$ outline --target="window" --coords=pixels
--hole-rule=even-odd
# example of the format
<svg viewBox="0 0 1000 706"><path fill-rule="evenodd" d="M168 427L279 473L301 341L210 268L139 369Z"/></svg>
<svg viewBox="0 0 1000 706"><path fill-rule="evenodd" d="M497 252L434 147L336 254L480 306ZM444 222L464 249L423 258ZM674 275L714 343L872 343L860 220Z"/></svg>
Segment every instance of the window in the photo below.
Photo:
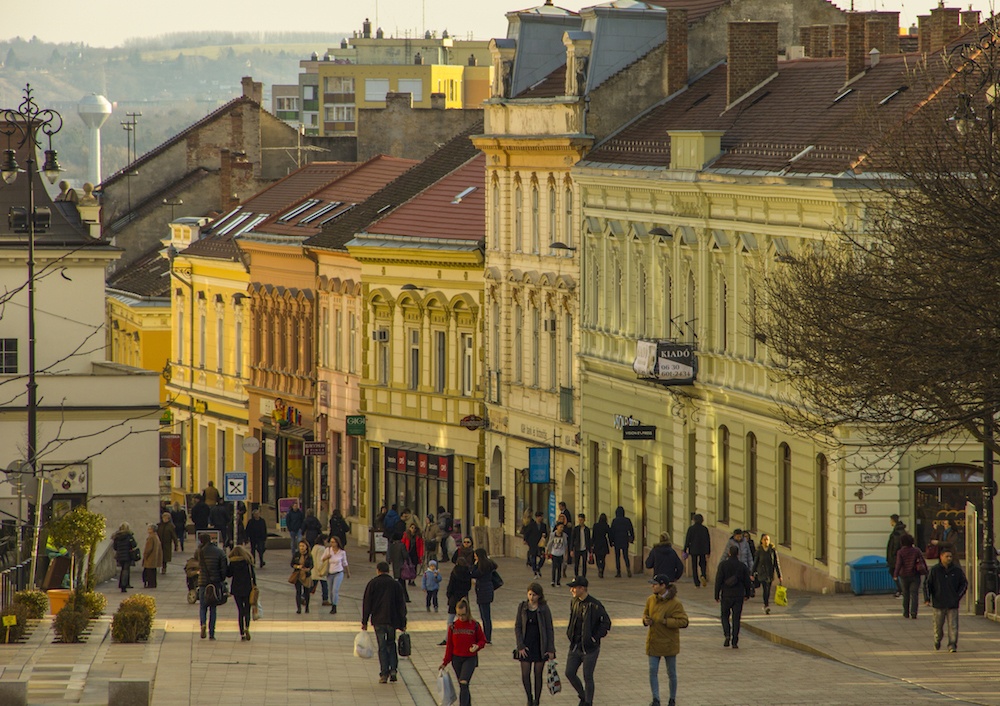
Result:
<svg viewBox="0 0 1000 706"><path fill-rule="evenodd" d="M343 349L343 312L338 308L335 313L335 337L334 341L335 357L335 362L336 370L340 371L344 370Z"/></svg>
<svg viewBox="0 0 1000 706"><path fill-rule="evenodd" d="M386 340L380 340L377 344L377 378L378 384L385 386L389 384L390 362L388 336L388 329L381 327L377 331L384 331Z"/></svg>
<svg viewBox="0 0 1000 706"><path fill-rule="evenodd" d="M417 329L412 329L408 331L409 343L409 368L408 372L409 376L409 389L414 390L418 390L420 383L420 366L421 362L420 351L420 331Z"/></svg>
<svg viewBox="0 0 1000 706"><path fill-rule="evenodd" d="M592 517L599 517L600 512L603 508L600 499L600 445L598 441L590 441L590 512Z"/></svg>
<svg viewBox="0 0 1000 706"><path fill-rule="evenodd" d="M728 524L730 520L730 469L729 465L730 437L727 426L720 426L718 430L717 450L718 456L718 519L720 523Z"/></svg>
<svg viewBox="0 0 1000 706"><path fill-rule="evenodd" d="M616 505L623 505L622 488L622 477L623 473L622 450L619 448L614 448L612 454L612 471L613 475L612 479L615 484L615 501Z"/></svg>
<svg viewBox="0 0 1000 706"><path fill-rule="evenodd" d="M572 328L573 320L571 314L566 314L564 318L564 386L567 388L573 388L573 332Z"/></svg>
<svg viewBox="0 0 1000 706"><path fill-rule="evenodd" d="M718 310L719 314L718 329L718 348L720 352L726 352L728 344L728 287L726 278L720 275L719 282L719 301Z"/></svg>
<svg viewBox="0 0 1000 706"><path fill-rule="evenodd" d="M278 97L276 100L276 111L298 111L298 97Z"/></svg>
<svg viewBox="0 0 1000 706"><path fill-rule="evenodd" d="M325 78L325 93L354 93L354 78L343 76L334 76Z"/></svg>
<svg viewBox="0 0 1000 706"><path fill-rule="evenodd" d="M639 336L643 336L647 335L648 323L648 288L647 277L645 267L640 264L638 268L637 285L637 323L636 332Z"/></svg>
<svg viewBox="0 0 1000 706"><path fill-rule="evenodd" d="M199 316L199 364L201 368L205 368L206 358L207 332L207 318L206 314L203 310Z"/></svg>
<svg viewBox="0 0 1000 706"><path fill-rule="evenodd" d="M492 367L494 371L499 371L501 366L500 347L501 349L500 338L501 325L500 316L500 308L498 302L494 301L492 304L491 313L492 343Z"/></svg>
<svg viewBox="0 0 1000 706"><path fill-rule="evenodd" d="M355 106L352 104L331 104L324 107L324 120L327 122L354 122L355 118Z"/></svg>
<svg viewBox="0 0 1000 706"><path fill-rule="evenodd" d="M234 331L234 376L238 378L242 378L243 344L243 327L242 316L238 314L235 322Z"/></svg>
<svg viewBox="0 0 1000 706"><path fill-rule="evenodd" d="M14 338L4 338L0 340L0 373L5 374L18 374L18 339Z"/></svg>
<svg viewBox="0 0 1000 706"><path fill-rule="evenodd" d="M523 314L521 306L518 303L515 307L513 324L514 328L514 342L513 340L514 355L512 376L513 382L522 383L523 355L523 342L522 338Z"/></svg>
<svg viewBox="0 0 1000 706"><path fill-rule="evenodd" d="M616 329L620 331L623 327L624 306L623 297L623 273L620 261L615 257L615 268L613 274L614 280L613 287L614 285L613 301Z"/></svg>
<svg viewBox="0 0 1000 706"><path fill-rule="evenodd" d="M687 340L692 343L696 342L695 326L697 319L697 313L696 302L697 290L693 273L689 271L688 276L687 307L687 319L684 324L686 330Z"/></svg>
<svg viewBox="0 0 1000 706"><path fill-rule="evenodd" d="M465 396L472 396L474 388L474 361L473 338L472 334L461 334L462 365L461 372L461 393Z"/></svg>
<svg viewBox="0 0 1000 706"><path fill-rule="evenodd" d="M317 100L318 90L318 86L314 85L304 85L302 89L303 93L303 100L308 101Z"/></svg>
<svg viewBox="0 0 1000 706"><path fill-rule="evenodd" d="M746 445L745 449L746 457L745 463L746 487L746 528L756 531L758 526L757 521L757 441L754 433L748 433L746 437Z"/></svg>
<svg viewBox="0 0 1000 706"><path fill-rule="evenodd" d="M348 373L356 373L357 328L356 315L354 312L349 312L349 326L348 353Z"/></svg>
<svg viewBox="0 0 1000 706"><path fill-rule="evenodd" d="M571 188L566 187L564 197L564 230L562 242L569 246L573 246L572 208L573 210L573 194Z"/></svg>
<svg viewBox="0 0 1000 706"><path fill-rule="evenodd" d="M419 79L399 79L397 83L397 92L402 93L407 93L411 94L411 100L414 104L423 100L423 81Z"/></svg>
<svg viewBox="0 0 1000 706"><path fill-rule="evenodd" d="M531 355L531 386L539 388L540 366L539 358L540 354L540 330L541 326L540 313L537 307L532 308L532 332Z"/></svg>
<svg viewBox="0 0 1000 706"><path fill-rule="evenodd" d="M494 250L500 248L500 215L501 211L500 194L501 192L498 184L495 181L492 191L492 198L493 202L491 211L492 215L492 246Z"/></svg>
<svg viewBox="0 0 1000 706"><path fill-rule="evenodd" d="M244 439L244 435L240 434L234 434L234 446L233 471L240 472L244 471L245 465L244 463L246 454L242 450Z"/></svg>
<svg viewBox="0 0 1000 706"><path fill-rule="evenodd" d="M365 81L365 102L384 102L389 89L389 79L379 79L367 78Z"/></svg>
<svg viewBox="0 0 1000 706"><path fill-rule="evenodd" d="M216 343L217 349L216 353L217 361L217 370L220 374L224 371L224 358L225 348L224 337L225 331L224 316L219 312L216 322Z"/></svg>
<svg viewBox="0 0 1000 706"><path fill-rule="evenodd" d="M819 454L816 461L817 469L815 516L816 528L815 532L816 540L816 558L825 563L828 559L828 542L829 538L828 519L829 505L828 501L829 493L829 471L827 458L823 454Z"/></svg>
<svg viewBox="0 0 1000 706"><path fill-rule="evenodd" d="M446 332L442 331L434 331L435 347L435 391L442 394L446 389L447 361Z"/></svg>
<svg viewBox="0 0 1000 706"><path fill-rule="evenodd" d="M321 338L320 349L321 365L328 368L330 365L330 318L329 309L324 307L322 311Z"/></svg>
<svg viewBox="0 0 1000 706"><path fill-rule="evenodd" d="M673 339L675 335L672 321L673 313L673 285L672 278L669 273L667 263L662 263L663 290L661 326L661 337L668 339Z"/></svg>
<svg viewBox="0 0 1000 706"><path fill-rule="evenodd" d="M540 251L540 246L539 221L540 217L539 190L537 184L532 184L531 197L531 237L532 253L538 254Z"/></svg>
<svg viewBox="0 0 1000 706"><path fill-rule="evenodd" d="M556 191L555 186L550 184L548 195L549 216L548 233L548 243L557 242L557 212Z"/></svg>
<svg viewBox="0 0 1000 706"><path fill-rule="evenodd" d="M519 253L522 249L522 242L523 230L522 215L523 199L521 186L518 183L515 187L514 210L514 251Z"/></svg>
<svg viewBox="0 0 1000 706"><path fill-rule="evenodd" d="M216 462L215 477L222 476L227 470L226 436L225 431L221 429L216 429Z"/></svg>
<svg viewBox="0 0 1000 706"><path fill-rule="evenodd" d="M792 543L791 539L792 527L792 463L790 447L785 442L779 446L778 460L780 465L779 472L779 503L780 511L779 540L782 545L790 547Z"/></svg>
<svg viewBox="0 0 1000 706"><path fill-rule="evenodd" d="M548 365L548 383L551 390L555 391L558 386L558 377L557 373L558 361L558 351L556 327L556 312L550 310L548 321Z"/></svg>

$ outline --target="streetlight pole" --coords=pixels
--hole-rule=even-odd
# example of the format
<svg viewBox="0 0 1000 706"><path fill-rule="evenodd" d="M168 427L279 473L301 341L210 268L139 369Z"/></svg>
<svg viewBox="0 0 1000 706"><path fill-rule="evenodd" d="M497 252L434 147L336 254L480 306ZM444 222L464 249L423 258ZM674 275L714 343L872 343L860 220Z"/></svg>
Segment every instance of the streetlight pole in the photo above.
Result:
<svg viewBox="0 0 1000 706"><path fill-rule="evenodd" d="M34 178L36 171L36 149L43 147L38 137L43 133L48 139L48 149L44 150L45 160L40 170L53 185L61 172L56 151L52 149L52 136L60 131L63 123L61 115L54 110L40 108L35 101L30 84L25 85L23 102L16 109L8 108L0 109L0 133L7 136L7 144L0 169L0 175L7 184L12 184L21 170L16 162L14 143L18 149L26 147L26 170L28 181L28 205L25 224L28 236L27 283L28 351L27 415L27 462L31 473L37 480L37 494L35 500L35 525L29 581L34 585L42 512L41 504L44 479L38 470L37 447L37 400L35 310L35 250L36 216L34 189Z"/></svg>
<svg viewBox="0 0 1000 706"><path fill-rule="evenodd" d="M975 607L977 616L985 614L986 603L985 598L988 593L998 593L998 563L996 555L994 533L994 497L996 493L996 486L994 478L994 454L992 445L994 434L994 413L991 409L984 418L984 433L983 456L984 470L983 477L982 534L981 538L982 552L979 563L979 588Z"/></svg>

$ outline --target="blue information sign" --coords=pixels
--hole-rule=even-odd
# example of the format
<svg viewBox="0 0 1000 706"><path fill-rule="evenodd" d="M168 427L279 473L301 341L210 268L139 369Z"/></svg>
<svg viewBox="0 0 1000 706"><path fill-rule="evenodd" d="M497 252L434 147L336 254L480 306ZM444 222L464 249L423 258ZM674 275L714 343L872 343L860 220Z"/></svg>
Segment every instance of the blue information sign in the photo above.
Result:
<svg viewBox="0 0 1000 706"><path fill-rule="evenodd" d="M528 483L549 483L551 478L550 473L550 461L551 447L528 447L529 462L528 479Z"/></svg>
<svg viewBox="0 0 1000 706"><path fill-rule="evenodd" d="M225 472L223 499L227 501L246 501L248 498L248 488L247 473L243 472Z"/></svg>
<svg viewBox="0 0 1000 706"><path fill-rule="evenodd" d="M554 530L556 524L557 510L557 504L555 491L551 490L549 494L549 505L548 509L549 521L549 527Z"/></svg>

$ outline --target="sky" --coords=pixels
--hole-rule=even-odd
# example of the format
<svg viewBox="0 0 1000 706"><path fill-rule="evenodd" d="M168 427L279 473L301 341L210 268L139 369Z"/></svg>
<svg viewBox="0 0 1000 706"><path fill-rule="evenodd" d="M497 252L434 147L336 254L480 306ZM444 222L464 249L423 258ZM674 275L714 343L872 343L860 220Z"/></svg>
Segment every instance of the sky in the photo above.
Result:
<svg viewBox="0 0 1000 706"><path fill-rule="evenodd" d="M92 46L115 47L127 39L176 32L210 30L251 31L263 30L314 31L321 28L332 33L350 32L360 27L367 16L389 36L403 36L405 30L422 35L424 29L447 30L453 37L483 39L505 36L506 30L505 12L541 4L544 0L360 0L295 5L293 11L285 11L271 0L175 0L168 2L124 0L46 0L42 11L39 4L21 0L6 7L0 39L36 36L50 42L84 42ZM938 0L852 0L856 10L901 10L901 25L909 26L918 14L927 14ZM556 0L555 4L574 11L595 4L594 0ZM987 14L991 5L998 0L972 0L971 5ZM835 0L834 5L850 10L851 0ZM969 0L947 2L947 6L969 7Z"/></svg>

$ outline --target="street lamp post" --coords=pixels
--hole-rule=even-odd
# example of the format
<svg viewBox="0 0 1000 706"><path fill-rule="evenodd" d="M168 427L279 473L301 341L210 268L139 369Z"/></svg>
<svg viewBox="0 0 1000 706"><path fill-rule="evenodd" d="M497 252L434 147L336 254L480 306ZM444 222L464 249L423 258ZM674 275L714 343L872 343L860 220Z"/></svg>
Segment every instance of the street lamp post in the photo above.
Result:
<svg viewBox="0 0 1000 706"><path fill-rule="evenodd" d="M61 171L56 151L52 149L52 136L60 131L63 123L61 115L56 110L40 108L34 98L30 84L26 84L23 99L18 108L0 108L0 134L7 136L7 144L0 167L0 175L7 184L13 184L19 172L26 171L28 179L28 202L24 227L28 235L27 282L28 354L27 413L27 462L30 472L37 481L34 536L29 580L34 585L41 522L43 478L38 469L37 448L37 401L35 311L35 246L36 224L47 228L48 222L44 218L45 214L36 213L34 191L34 176L36 172L36 149L42 148L39 135L47 136L48 148L44 150L44 161L39 171L54 185ZM26 169L21 170L15 158L15 148L26 148ZM18 224L12 212L12 224Z"/></svg>

